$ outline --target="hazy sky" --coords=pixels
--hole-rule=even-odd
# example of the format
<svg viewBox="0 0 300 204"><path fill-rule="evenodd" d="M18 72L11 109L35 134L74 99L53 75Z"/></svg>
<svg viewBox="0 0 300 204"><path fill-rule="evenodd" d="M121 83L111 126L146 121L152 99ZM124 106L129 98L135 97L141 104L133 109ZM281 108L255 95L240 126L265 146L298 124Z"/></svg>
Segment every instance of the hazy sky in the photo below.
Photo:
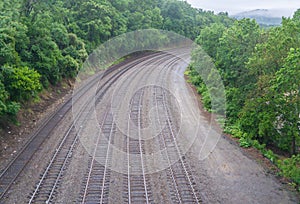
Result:
<svg viewBox="0 0 300 204"><path fill-rule="evenodd" d="M294 11L299 8L300 8L300 0L187 0L188 4L189 2L193 7L200 8L207 10L212 10L216 12L224 11L228 11L229 14L235 14L243 11L247 11L257 9L269 9L273 10L277 12L279 16L291 16Z"/></svg>

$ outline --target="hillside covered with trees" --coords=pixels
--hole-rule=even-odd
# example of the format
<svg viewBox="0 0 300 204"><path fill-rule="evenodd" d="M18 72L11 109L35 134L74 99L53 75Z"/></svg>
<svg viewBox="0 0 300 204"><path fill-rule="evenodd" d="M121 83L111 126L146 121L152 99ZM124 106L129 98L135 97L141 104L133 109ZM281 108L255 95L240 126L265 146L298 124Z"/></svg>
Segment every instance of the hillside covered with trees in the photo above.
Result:
<svg viewBox="0 0 300 204"><path fill-rule="evenodd" d="M234 22L225 14L215 15L211 12L207 12L193 8L186 2L174 0L52 0L43 1L29 0L5 0L0 2L0 124L9 121L13 121L16 115L23 104L36 98L41 90L60 83L62 79L75 77L90 52L102 43L115 36L134 30L152 28L174 31L189 38L194 39L200 34L201 29L213 23L220 23L226 26Z"/></svg>
<svg viewBox="0 0 300 204"><path fill-rule="evenodd" d="M226 111L225 132L229 133L238 138L241 146L246 147L254 146L258 149L268 158L282 169L283 174L291 178L299 185L300 183L300 111L300 10L298 10L292 18L283 18L281 26L271 28L266 30L261 28L254 20L246 19L235 21L233 25L227 28L221 24L213 24L203 29L195 41L201 45L203 50L211 56L210 60L219 71L226 89ZM206 86L198 74L199 63L197 57L202 50L195 50L193 56L193 61L188 72L191 82L197 86L198 92L202 94L204 104L208 110L215 111L211 109L210 90ZM290 159L281 160L274 152L284 155L289 154Z"/></svg>
<svg viewBox="0 0 300 204"><path fill-rule="evenodd" d="M295 13L293 18L283 18L281 26L263 30L254 20L247 19L235 20L228 17L227 13L221 13L216 15L212 12L193 8L186 1L170 0L49 0L45 1L31 0L1 0L0 5L0 125L13 122L20 109L27 103L37 98L42 90L59 83L65 79L71 79L75 77L90 53L101 44L113 37L131 31L142 29L153 28L173 31L196 41L204 49L194 51L190 68L188 72L189 78L196 86L203 99L206 108L210 109L210 92L197 72L197 52L204 51L210 55L211 61L219 71L226 89L226 112L225 131L239 138L241 146L246 147L253 146L261 150L265 156L275 163L281 168L284 175L291 178L299 185L300 181L300 158L299 154L300 142L299 118L300 110L300 9ZM289 154L290 158L281 161L271 150L267 150L266 146L274 150Z"/></svg>

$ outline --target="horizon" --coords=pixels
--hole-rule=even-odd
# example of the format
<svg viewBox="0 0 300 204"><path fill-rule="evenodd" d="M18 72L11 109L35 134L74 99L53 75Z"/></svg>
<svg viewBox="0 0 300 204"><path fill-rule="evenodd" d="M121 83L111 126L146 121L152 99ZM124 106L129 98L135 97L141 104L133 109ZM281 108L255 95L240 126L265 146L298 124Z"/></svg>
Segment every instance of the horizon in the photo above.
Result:
<svg viewBox="0 0 300 204"><path fill-rule="evenodd" d="M192 5L192 7L199 8L205 10L214 11L215 13L226 12L230 15L233 15L244 12L251 11L259 9L265 9L271 11L276 17L280 17L284 16L287 17L291 17L296 10L300 8L300 0L298 3L294 0L264 0L266 1L252 0L251 2L247 1L235 0L229 0L225 2L221 0L208 1L204 0L186 0L188 3Z"/></svg>

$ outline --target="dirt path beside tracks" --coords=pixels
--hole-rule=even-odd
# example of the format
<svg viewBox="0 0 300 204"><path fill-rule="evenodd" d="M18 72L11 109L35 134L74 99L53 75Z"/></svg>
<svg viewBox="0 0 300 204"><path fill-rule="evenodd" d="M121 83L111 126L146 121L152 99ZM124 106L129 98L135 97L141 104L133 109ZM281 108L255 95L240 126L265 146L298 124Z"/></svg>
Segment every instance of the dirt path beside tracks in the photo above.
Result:
<svg viewBox="0 0 300 204"><path fill-rule="evenodd" d="M254 159L232 141L224 136L213 118L199 107L198 98L184 78L184 71L188 64L190 57L189 53L183 50L174 50L172 56L168 53L150 54L123 64L120 68L110 73L99 82L84 92L73 105L73 109L61 116L61 120L34 154L9 190L2 202L7 203L27 203L31 200L38 202L47 200L57 203L101 202L108 203L183 203L299 203L299 198L295 192L289 190L283 185ZM2 169L8 162L7 155L2 149L0 158ZM5 140L12 149L22 146ZM97 94L92 96L94 87ZM41 116L47 118L47 113ZM64 100L60 99L57 104Z"/></svg>

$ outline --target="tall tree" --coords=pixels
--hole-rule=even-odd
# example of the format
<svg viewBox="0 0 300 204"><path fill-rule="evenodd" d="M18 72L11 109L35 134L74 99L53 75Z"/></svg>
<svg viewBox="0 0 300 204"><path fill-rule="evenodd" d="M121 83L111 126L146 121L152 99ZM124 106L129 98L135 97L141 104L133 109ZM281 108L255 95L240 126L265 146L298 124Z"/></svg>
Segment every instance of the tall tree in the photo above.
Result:
<svg viewBox="0 0 300 204"><path fill-rule="evenodd" d="M244 79L248 77L248 71L245 67L245 63L247 62L250 55L252 54L260 36L260 32L259 25L253 20L247 19L243 19L235 22L234 25L225 31L219 41L216 60L217 66L222 73L226 86L235 87L240 87L249 81Z"/></svg>
<svg viewBox="0 0 300 204"><path fill-rule="evenodd" d="M215 23L201 30L201 32L199 36L197 37L196 42L198 44L206 51L208 55L212 57L214 59L216 59L217 51L217 46L219 42L219 40L222 36L226 28L223 24L217 23Z"/></svg>
<svg viewBox="0 0 300 204"><path fill-rule="evenodd" d="M284 65L280 70L276 72L275 76L275 80L273 82L273 89L278 93L274 96L277 98L276 110L278 117L278 129L281 135L287 142L292 154L296 154L296 149L300 144L300 95L300 49L291 48L286 59L284 61Z"/></svg>

